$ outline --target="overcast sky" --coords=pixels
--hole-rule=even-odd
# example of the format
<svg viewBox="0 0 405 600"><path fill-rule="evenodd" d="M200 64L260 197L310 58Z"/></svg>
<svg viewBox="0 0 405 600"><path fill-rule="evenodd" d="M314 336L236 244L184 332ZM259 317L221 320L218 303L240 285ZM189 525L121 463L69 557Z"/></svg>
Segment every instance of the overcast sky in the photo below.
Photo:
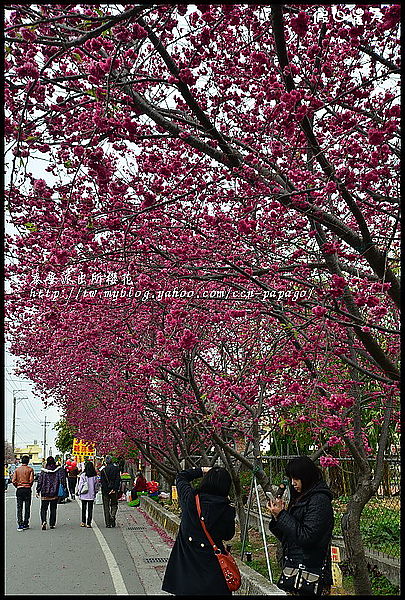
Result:
<svg viewBox="0 0 405 600"><path fill-rule="evenodd" d="M47 422L46 433L46 455L58 453L55 446L56 433L52 428L53 424L60 419L61 415L55 407L50 407L45 410L41 400L32 393L34 386L32 381L24 379L13 374L13 367L17 359L6 351L4 360L5 378L5 407L4 438L11 443L12 437L13 405L13 396L16 399L15 447L24 447L28 444L33 444L35 440L42 448L41 457L43 453L44 427L45 417Z"/></svg>
<svg viewBox="0 0 405 600"><path fill-rule="evenodd" d="M17 377L13 371L17 358L6 351L4 357L4 388L5 392L4 427L4 439L11 443L12 439L13 405L13 398L16 398L15 447L22 447L37 442L42 448L41 458L43 454L44 430L45 417L48 424L46 428L46 456L58 454L55 444L56 432L51 428L63 415L54 407L50 407L45 410L42 402L38 396L33 395L34 383L30 380ZM29 169L37 178L42 177L48 181L52 181L52 175L45 171L46 162L33 158L29 158ZM13 234L18 232L10 222L9 215L6 209L5 216L5 229L7 233ZM10 171L10 160L5 160L5 180L9 183Z"/></svg>

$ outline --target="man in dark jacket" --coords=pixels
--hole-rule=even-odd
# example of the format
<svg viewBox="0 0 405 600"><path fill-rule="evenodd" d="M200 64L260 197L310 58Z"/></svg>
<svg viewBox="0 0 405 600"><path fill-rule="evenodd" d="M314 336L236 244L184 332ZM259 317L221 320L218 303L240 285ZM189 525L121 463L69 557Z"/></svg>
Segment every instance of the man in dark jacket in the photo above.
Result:
<svg viewBox="0 0 405 600"><path fill-rule="evenodd" d="M235 508L231 505L228 497L231 481L229 473L221 467L215 467L211 470L207 467L203 467L205 475L198 490L193 488L189 482L203 476L203 470L199 468L185 470L177 474L176 483L182 514L179 531L167 565L162 586L163 590L176 595L227 596L231 595L212 547L201 526L197 511L195 496L199 494L201 506L201 512L208 531L217 546L224 552L223 540L230 540L235 534Z"/></svg>
<svg viewBox="0 0 405 600"><path fill-rule="evenodd" d="M287 509L283 500L277 499L267 505L273 517L269 525L270 531L282 542L283 556L283 566L292 566L305 565L306 569L313 573L320 574L323 567L323 574L322 579L324 587L329 587L332 582L331 570L330 545L334 523L334 518L332 504L332 493L326 484L321 478L320 472L311 460L307 456L294 459L287 465L287 472L292 484L291 499Z"/></svg>
<svg viewBox="0 0 405 600"><path fill-rule="evenodd" d="M106 528L116 527L116 515L118 507L118 494L121 483L121 479L119 467L113 464L112 457L108 455L105 458L105 466L100 471L100 478L102 494L105 522Z"/></svg>

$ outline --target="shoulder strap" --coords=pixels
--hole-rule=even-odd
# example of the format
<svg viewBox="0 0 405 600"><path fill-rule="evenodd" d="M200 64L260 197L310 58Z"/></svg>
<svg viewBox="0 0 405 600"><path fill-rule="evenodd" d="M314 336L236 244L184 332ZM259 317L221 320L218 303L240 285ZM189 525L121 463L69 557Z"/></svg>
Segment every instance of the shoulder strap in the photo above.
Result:
<svg viewBox="0 0 405 600"><path fill-rule="evenodd" d="M200 502L198 494L197 494L195 498L196 500L197 511L199 518L200 523L204 531L204 532L213 548L216 553L220 553L219 549L216 545L209 533L204 522L204 518L201 514L201 509Z"/></svg>
<svg viewBox="0 0 405 600"><path fill-rule="evenodd" d="M331 543L329 543L327 549L325 557L323 563L322 568L322 572L324 572L325 571L328 560L328 555L330 555L331 549Z"/></svg>

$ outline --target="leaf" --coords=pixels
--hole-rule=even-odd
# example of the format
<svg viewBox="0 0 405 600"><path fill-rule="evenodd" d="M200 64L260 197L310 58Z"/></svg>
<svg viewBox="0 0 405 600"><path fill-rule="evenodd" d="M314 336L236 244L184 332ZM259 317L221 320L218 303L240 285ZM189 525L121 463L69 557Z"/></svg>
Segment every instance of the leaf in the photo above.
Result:
<svg viewBox="0 0 405 600"><path fill-rule="evenodd" d="M25 226L28 230L33 231L37 231L38 228L34 223L28 222L24 224L26 225Z"/></svg>

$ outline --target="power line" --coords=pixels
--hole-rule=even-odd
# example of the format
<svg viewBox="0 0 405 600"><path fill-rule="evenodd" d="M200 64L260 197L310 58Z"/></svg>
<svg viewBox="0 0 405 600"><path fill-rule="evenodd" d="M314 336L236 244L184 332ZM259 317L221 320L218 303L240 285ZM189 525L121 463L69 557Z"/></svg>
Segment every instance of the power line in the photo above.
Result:
<svg viewBox="0 0 405 600"><path fill-rule="evenodd" d="M28 406L24 401L23 405L25 409L28 416L39 424L40 422L39 418L38 417L35 413L35 412L31 406L30 406L28 411Z"/></svg>
<svg viewBox="0 0 405 600"><path fill-rule="evenodd" d="M12 392L16 390L16 388L15 387L11 388L7 385L7 379L6 382L6 387L7 387L9 392L12 393L14 393Z"/></svg>

